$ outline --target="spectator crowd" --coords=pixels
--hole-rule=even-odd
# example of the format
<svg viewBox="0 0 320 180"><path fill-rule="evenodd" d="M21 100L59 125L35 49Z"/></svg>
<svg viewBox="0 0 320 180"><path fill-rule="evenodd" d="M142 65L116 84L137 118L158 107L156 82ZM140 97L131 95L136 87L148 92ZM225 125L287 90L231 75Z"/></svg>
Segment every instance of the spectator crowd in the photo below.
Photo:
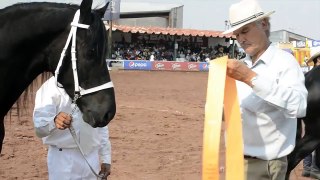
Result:
<svg viewBox="0 0 320 180"><path fill-rule="evenodd" d="M115 42L113 45L112 59L127 60L139 60L174 61L174 52L173 45L169 43L165 44L159 43L160 44L150 43L139 43ZM213 47L202 47L196 44L189 44L184 46L180 44L176 55L176 61L199 62L206 62L213 59L227 55L231 55L233 46L232 47L232 43L229 47L218 44L217 46ZM234 48L235 48L234 57L238 58L239 52L237 45L235 43Z"/></svg>

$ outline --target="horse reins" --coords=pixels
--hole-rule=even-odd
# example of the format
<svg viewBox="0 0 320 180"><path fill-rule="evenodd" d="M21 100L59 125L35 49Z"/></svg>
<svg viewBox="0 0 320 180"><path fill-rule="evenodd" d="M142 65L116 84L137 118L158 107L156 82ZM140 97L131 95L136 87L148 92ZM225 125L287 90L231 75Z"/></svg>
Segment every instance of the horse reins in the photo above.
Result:
<svg viewBox="0 0 320 180"><path fill-rule="evenodd" d="M70 114L71 118L77 107L76 101L84 95L99 91L105 89L114 87L112 81L109 82L92 88L86 89L81 88L79 84L78 78L77 67L76 60L77 62L76 53L76 36L77 28L89 29L89 25L79 23L80 15L80 10L76 10L78 11L75 13L73 21L71 23L71 29L64 47L61 54L60 59L56 68L55 73L55 79L58 86L58 77L60 69L62 65L62 63L66 54L66 52L72 38L71 52L71 56L72 66L74 81L75 88L74 95L72 102L75 106ZM105 175L100 175L94 171L94 170L90 164L85 156L81 147L77 139L77 138L75 130L71 124L69 128L69 130L77 146L86 162L95 176L99 179L105 178Z"/></svg>
<svg viewBox="0 0 320 180"><path fill-rule="evenodd" d="M74 128L71 123L70 128L68 128L78 148L81 153L82 156L85 160L87 164L92 172L97 178L97 180L104 178L105 178L105 175L100 175L96 172L95 171L88 161L84 154L84 153L77 139L76 133ZM75 111L77 107L76 103L73 101L74 105L75 104L74 108L73 108L71 113L69 114L71 118L72 116Z"/></svg>

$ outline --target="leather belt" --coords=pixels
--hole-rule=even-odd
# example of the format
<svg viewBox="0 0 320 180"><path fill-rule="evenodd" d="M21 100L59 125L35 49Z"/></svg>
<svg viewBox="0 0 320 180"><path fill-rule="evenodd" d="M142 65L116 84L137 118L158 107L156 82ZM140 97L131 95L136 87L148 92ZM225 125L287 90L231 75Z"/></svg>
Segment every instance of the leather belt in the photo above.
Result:
<svg viewBox="0 0 320 180"><path fill-rule="evenodd" d="M259 159L257 157L246 155L244 155L244 158L247 159Z"/></svg>

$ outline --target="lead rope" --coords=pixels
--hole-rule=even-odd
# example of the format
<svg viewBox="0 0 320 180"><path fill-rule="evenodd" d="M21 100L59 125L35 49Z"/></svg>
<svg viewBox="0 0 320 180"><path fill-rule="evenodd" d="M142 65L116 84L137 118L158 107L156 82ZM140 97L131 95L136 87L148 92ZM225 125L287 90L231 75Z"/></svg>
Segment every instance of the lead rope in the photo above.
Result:
<svg viewBox="0 0 320 180"><path fill-rule="evenodd" d="M105 175L100 175L94 171L94 170L90 164L85 156L81 147L77 139L77 136L74 128L71 123L70 127L68 128L77 146L81 153L81 154L85 160L88 165L90 169L97 178L97 180L99 180L105 177ZM72 116L75 111L77 107L77 106L76 102L79 97L80 99L80 95L77 94L76 93L72 102L73 105L74 103L74 107L69 115L72 117Z"/></svg>

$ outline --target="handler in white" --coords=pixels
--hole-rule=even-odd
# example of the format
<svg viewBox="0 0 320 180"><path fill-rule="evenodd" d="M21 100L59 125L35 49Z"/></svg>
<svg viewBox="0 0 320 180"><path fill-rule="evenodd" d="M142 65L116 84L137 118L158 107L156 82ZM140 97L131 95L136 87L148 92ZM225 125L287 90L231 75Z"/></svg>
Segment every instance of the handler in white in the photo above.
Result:
<svg viewBox="0 0 320 180"><path fill-rule="evenodd" d="M71 104L71 99L67 94L63 88L57 87L54 77L52 77L47 81L45 82L37 92L36 96L34 112L33 113L33 119L35 127L36 135L42 139L44 144L48 145L48 155L47 159L48 163L49 180L96 180L97 178L90 169L84 158L82 156L71 134L68 129L71 123L75 130L81 147L90 165L92 166L96 173L105 174L106 178L110 174L111 162L111 144L109 140L109 132L107 126L102 128L93 128L82 120L82 114L77 107L71 118L69 115L74 107L74 104Z"/></svg>

